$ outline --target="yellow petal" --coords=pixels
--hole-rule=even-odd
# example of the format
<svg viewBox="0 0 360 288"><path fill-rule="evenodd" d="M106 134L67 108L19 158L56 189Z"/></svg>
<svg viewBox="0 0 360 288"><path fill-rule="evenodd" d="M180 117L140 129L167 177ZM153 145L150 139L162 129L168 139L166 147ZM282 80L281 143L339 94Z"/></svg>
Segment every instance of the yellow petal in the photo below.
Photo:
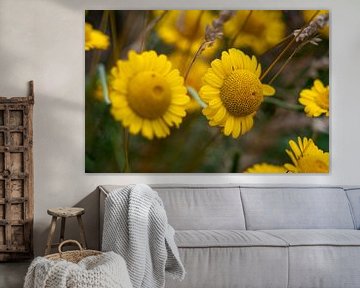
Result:
<svg viewBox="0 0 360 288"><path fill-rule="evenodd" d="M215 122L222 123L224 119L226 116L226 109L223 107L221 107L217 112L214 117L213 119Z"/></svg>
<svg viewBox="0 0 360 288"><path fill-rule="evenodd" d="M132 123L130 124L129 129L130 133L134 134L138 134L140 131L141 130L143 121L142 118L138 117L134 117L133 119L134 119Z"/></svg>
<svg viewBox="0 0 360 288"><path fill-rule="evenodd" d="M324 92L326 89L321 81L317 79L317 80L314 81L314 86L316 90L320 93Z"/></svg>
<svg viewBox="0 0 360 288"><path fill-rule="evenodd" d="M186 115L185 109L182 107L177 106L173 105L171 105L170 107L169 105L168 111L175 115L180 116L182 117Z"/></svg>
<svg viewBox="0 0 360 288"><path fill-rule="evenodd" d="M253 55L251 59L251 63L250 68L251 66L251 73L252 71L255 75L256 74L257 68L258 64L257 66L257 61L255 56Z"/></svg>
<svg viewBox="0 0 360 288"><path fill-rule="evenodd" d="M187 104L190 100L190 98L188 96L184 95L182 96L172 97L172 101L171 99L172 104L179 105L183 105Z"/></svg>
<svg viewBox="0 0 360 288"><path fill-rule="evenodd" d="M116 93L112 92L111 94L110 92L111 105L116 108L121 108L128 107L128 103L125 97L118 96Z"/></svg>
<svg viewBox="0 0 360 288"><path fill-rule="evenodd" d="M166 136L166 135L163 130L161 125L160 124L157 120L154 120L150 122L152 126L154 133L158 138L162 138Z"/></svg>
<svg viewBox="0 0 360 288"><path fill-rule="evenodd" d="M272 86L266 84L262 84L263 92L264 95L266 96L270 96L274 95L276 91L275 90Z"/></svg>
<svg viewBox="0 0 360 288"><path fill-rule="evenodd" d="M158 122L159 124L162 128L165 134L165 135L169 135L170 133L170 131L169 127L168 127L163 119L159 119Z"/></svg>
<svg viewBox="0 0 360 288"><path fill-rule="evenodd" d="M284 163L284 167L286 168L286 170L292 173L296 173L297 171L297 169L294 165L286 163L285 165Z"/></svg>
<svg viewBox="0 0 360 288"><path fill-rule="evenodd" d="M169 73L171 69L172 66L170 61L168 61L166 56L164 55L160 55L157 59L156 64L156 68L154 69L162 75L165 75Z"/></svg>
<svg viewBox="0 0 360 288"><path fill-rule="evenodd" d="M232 65L231 61L230 56L226 51L223 51L221 56L221 60L223 65L224 73L225 71L226 75L230 75L231 74L233 70L232 69Z"/></svg>
<svg viewBox="0 0 360 288"><path fill-rule="evenodd" d="M262 68L261 70L261 65L260 62L257 66L255 73L255 75L259 78L261 76Z"/></svg>
<svg viewBox="0 0 360 288"><path fill-rule="evenodd" d="M246 119L246 131L243 131L243 135L244 134L250 130L253 126L253 114L251 115L246 116L245 121Z"/></svg>
<svg viewBox="0 0 360 288"><path fill-rule="evenodd" d="M146 119L143 120L142 131L142 135L147 138L151 140L152 140L154 135L153 134L152 126L150 122L150 120Z"/></svg>
<svg viewBox="0 0 360 288"><path fill-rule="evenodd" d="M206 73L204 77L204 81L205 83L210 85L216 88L221 88L221 87L223 84L223 80L216 75L216 74L212 72L212 69L209 69L207 73Z"/></svg>
<svg viewBox="0 0 360 288"><path fill-rule="evenodd" d="M239 118L235 118L234 121L233 129L232 133L232 137L234 138L238 138L240 134L241 126L241 120Z"/></svg>
<svg viewBox="0 0 360 288"><path fill-rule="evenodd" d="M233 130L234 126L234 118L231 116L229 116L226 121L225 123L224 134L227 136L229 136Z"/></svg>
<svg viewBox="0 0 360 288"><path fill-rule="evenodd" d="M218 109L223 105L222 103L222 99L221 101L220 97L215 97L217 98L213 98L209 103L209 106L213 109Z"/></svg>
<svg viewBox="0 0 360 288"><path fill-rule="evenodd" d="M294 164L297 165L297 160L295 156L294 155L290 150L287 149L285 150L288 155L291 159Z"/></svg>
<svg viewBox="0 0 360 288"><path fill-rule="evenodd" d="M178 116L176 116L169 112L166 112L162 117L167 125L171 127L175 124L176 125L180 124L182 120L182 118Z"/></svg>
<svg viewBox="0 0 360 288"><path fill-rule="evenodd" d="M296 157L297 158L301 156L302 154L302 153L297 144L292 140L289 141L289 146L290 146L293 152Z"/></svg>
<svg viewBox="0 0 360 288"><path fill-rule="evenodd" d="M222 63L220 59L217 59L211 62L211 67L213 71L219 78L224 79L225 77L225 71L224 71ZM209 72L209 69L208 70Z"/></svg>
<svg viewBox="0 0 360 288"><path fill-rule="evenodd" d="M184 80L183 79L180 75L179 70L175 69L173 70L171 70L165 77L166 81L171 85L169 86L179 86L183 85Z"/></svg>
<svg viewBox="0 0 360 288"><path fill-rule="evenodd" d="M313 99L317 97L317 93L313 91L308 89L305 89L300 92L300 96L308 99Z"/></svg>
<svg viewBox="0 0 360 288"><path fill-rule="evenodd" d="M232 48L233 49L229 49L229 53L231 62L231 69L232 71L242 69L244 68L243 61L242 62L243 53L239 50Z"/></svg>
<svg viewBox="0 0 360 288"><path fill-rule="evenodd" d="M244 65L244 69L251 71L253 71L252 66L252 62L249 56L244 54L243 61Z"/></svg>
<svg viewBox="0 0 360 288"><path fill-rule="evenodd" d="M303 140L299 137L297 138L298 142L298 146L300 150L300 151L304 151L306 147L307 147L309 143L308 144L308 140L305 136Z"/></svg>

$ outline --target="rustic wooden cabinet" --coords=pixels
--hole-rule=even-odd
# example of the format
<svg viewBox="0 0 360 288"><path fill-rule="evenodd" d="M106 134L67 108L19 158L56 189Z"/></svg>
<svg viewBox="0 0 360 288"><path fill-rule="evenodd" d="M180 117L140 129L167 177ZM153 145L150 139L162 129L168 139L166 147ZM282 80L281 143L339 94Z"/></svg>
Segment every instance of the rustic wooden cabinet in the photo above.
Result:
<svg viewBox="0 0 360 288"><path fill-rule="evenodd" d="M33 223L33 160L32 156L33 134L32 118L34 101L33 82L29 83L30 89L28 97L0 97L0 262L28 258L32 257L33 253L32 237Z"/></svg>

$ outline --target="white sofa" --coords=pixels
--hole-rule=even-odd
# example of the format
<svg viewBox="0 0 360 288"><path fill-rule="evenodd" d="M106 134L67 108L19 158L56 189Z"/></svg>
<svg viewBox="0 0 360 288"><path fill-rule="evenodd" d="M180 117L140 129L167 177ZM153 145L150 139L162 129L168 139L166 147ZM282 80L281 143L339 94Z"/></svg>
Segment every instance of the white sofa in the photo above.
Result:
<svg viewBox="0 0 360 288"><path fill-rule="evenodd" d="M178 282L168 279L165 288L226 288L230 287L269 288L339 288L344 287L351 288L360 287L360 230L360 189L345 189L341 187L254 187L238 185L215 186L211 185L151 185L159 194L163 201L169 222L176 230L176 239L187 274L184 281ZM100 186L100 222L102 224L103 202L107 195L118 186Z"/></svg>

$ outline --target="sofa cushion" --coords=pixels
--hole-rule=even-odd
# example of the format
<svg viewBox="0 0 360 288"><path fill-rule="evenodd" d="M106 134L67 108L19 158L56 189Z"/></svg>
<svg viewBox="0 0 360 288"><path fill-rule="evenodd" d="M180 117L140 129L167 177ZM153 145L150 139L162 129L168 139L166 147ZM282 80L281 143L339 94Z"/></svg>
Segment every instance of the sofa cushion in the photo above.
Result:
<svg viewBox="0 0 360 288"><path fill-rule="evenodd" d="M162 186L153 186L153 189L156 190L163 201L168 218L169 223L177 230L194 230L198 229L202 230L231 229L240 230L245 229L244 215L242 210L242 206L239 187L209 187L203 186L180 186L170 187Z"/></svg>
<svg viewBox="0 0 360 288"><path fill-rule="evenodd" d="M158 193L162 200L166 211L169 223L177 230L192 230L201 229L205 230L220 229L224 229L245 230L245 223L240 194L240 187L232 185L175 185L162 184L158 185L149 185ZM101 190L108 194L115 190L119 189L120 185L102 185Z"/></svg>
<svg viewBox="0 0 360 288"><path fill-rule="evenodd" d="M358 288L360 284L360 231L343 229L333 230L324 230L267 230L263 231L286 242L290 245L289 250L289 288L317 287L318 288L334 288L345 287Z"/></svg>
<svg viewBox="0 0 360 288"><path fill-rule="evenodd" d="M324 245L339 246L360 246L360 231L356 230L340 229L301 229L297 230L262 230L262 232L266 233L279 239L285 242L290 246L320 246Z"/></svg>
<svg viewBox="0 0 360 288"><path fill-rule="evenodd" d="M337 288L341 287L352 288L360 288L360 250L359 246L293 246L289 248L289 288L303 288L307 287L326 288Z"/></svg>
<svg viewBox="0 0 360 288"><path fill-rule="evenodd" d="M180 247L227 247L231 246L234 247L269 246L278 246L285 247L289 245L286 242L278 238L263 232L257 231L231 230L184 230L182 231L176 231L175 238L176 244Z"/></svg>
<svg viewBox="0 0 360 288"><path fill-rule="evenodd" d="M354 229L354 224L348 199L345 192L342 188L326 187L322 188L316 187L298 187L294 188L278 187L241 187L241 195L243 203L247 229L252 230L281 229Z"/></svg>
<svg viewBox="0 0 360 288"><path fill-rule="evenodd" d="M360 229L360 188L349 188L351 189L346 189L346 192L351 205L352 210L354 218L355 226L356 224L356 229Z"/></svg>
<svg viewBox="0 0 360 288"><path fill-rule="evenodd" d="M166 280L166 288L223 288L232 287L237 288L241 287L256 288L287 288L288 280L288 247L207 247L203 248L179 248L179 252L186 271L185 279L182 282L174 280L169 277Z"/></svg>

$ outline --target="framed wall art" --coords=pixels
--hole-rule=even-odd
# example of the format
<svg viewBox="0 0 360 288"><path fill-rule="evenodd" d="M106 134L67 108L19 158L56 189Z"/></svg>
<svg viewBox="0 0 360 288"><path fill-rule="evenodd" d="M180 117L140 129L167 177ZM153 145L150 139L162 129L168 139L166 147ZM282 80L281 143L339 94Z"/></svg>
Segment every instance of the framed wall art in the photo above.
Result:
<svg viewBox="0 0 360 288"><path fill-rule="evenodd" d="M88 173L114 172L121 173L329 173L329 121L330 115L329 94L329 10L227 10L223 11L201 10L127 11L121 10L85 11L85 60L86 96L85 107L86 127L85 168Z"/></svg>

